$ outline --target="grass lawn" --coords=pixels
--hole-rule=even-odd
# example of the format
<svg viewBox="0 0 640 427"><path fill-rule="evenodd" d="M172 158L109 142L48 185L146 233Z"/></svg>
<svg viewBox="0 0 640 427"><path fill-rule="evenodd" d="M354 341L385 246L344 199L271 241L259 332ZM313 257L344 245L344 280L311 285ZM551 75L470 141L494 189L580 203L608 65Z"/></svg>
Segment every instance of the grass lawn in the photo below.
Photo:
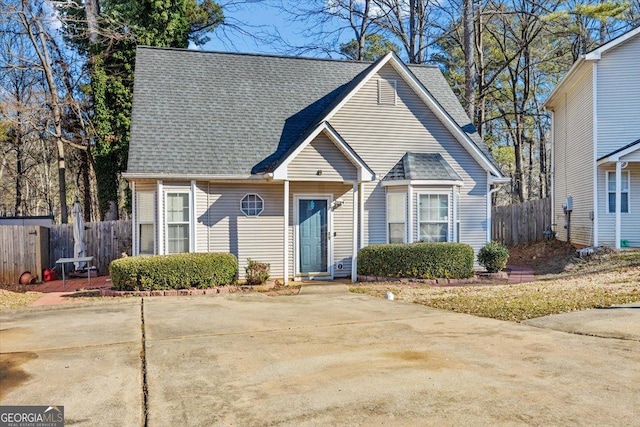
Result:
<svg viewBox="0 0 640 427"><path fill-rule="evenodd" d="M0 310L3 309L21 307L30 305L32 303L43 295L42 293L34 292L17 292L4 289L0 289Z"/></svg>
<svg viewBox="0 0 640 427"><path fill-rule="evenodd" d="M518 321L554 314L640 301L640 251L617 253L607 253L596 255L587 260L574 259L566 262L561 273L536 276L537 281L531 283L512 285L485 285L454 287L441 287L394 283L359 284L351 287L351 292L368 294L383 297L389 290L395 294L395 299L447 310L503 320Z"/></svg>

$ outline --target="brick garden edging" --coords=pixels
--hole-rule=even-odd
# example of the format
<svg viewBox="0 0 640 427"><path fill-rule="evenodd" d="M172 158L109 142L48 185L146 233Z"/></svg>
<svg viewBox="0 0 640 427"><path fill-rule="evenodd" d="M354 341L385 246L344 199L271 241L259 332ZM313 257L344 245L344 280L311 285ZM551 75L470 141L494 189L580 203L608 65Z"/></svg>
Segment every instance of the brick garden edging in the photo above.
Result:
<svg viewBox="0 0 640 427"><path fill-rule="evenodd" d="M100 295L104 297L141 297L164 296L187 296L210 295L225 294L243 292L259 292L264 293L269 296L286 295L294 295L299 293L299 287L287 287L276 289L272 286L237 286L232 285L228 286L204 289L181 289L145 291L121 291L103 288L100 289Z"/></svg>
<svg viewBox="0 0 640 427"><path fill-rule="evenodd" d="M509 274L505 271L495 273L477 272L475 276L469 278L459 279L451 279L445 278L431 279L409 278L404 278L377 276L370 276L358 275L358 281L367 282L399 282L405 284L415 284L437 286L453 286L473 284L482 284L483 281L502 280L506 282L509 278Z"/></svg>
<svg viewBox="0 0 640 427"><path fill-rule="evenodd" d="M222 287L205 289L182 289L143 291L121 291L110 289L100 289L101 296L118 297L129 296L138 297L161 296L181 296L204 295L220 294L233 293L241 291L237 286L226 286Z"/></svg>

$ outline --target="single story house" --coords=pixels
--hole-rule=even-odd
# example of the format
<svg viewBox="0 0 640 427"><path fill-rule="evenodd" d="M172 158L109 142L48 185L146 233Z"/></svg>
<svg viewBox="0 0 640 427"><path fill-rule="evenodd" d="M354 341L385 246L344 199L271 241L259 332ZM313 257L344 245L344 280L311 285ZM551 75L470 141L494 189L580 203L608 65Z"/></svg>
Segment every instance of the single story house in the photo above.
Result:
<svg viewBox="0 0 640 427"><path fill-rule="evenodd" d="M271 264L271 277L289 279L355 277L358 249L370 244L424 241L469 243L476 251L490 239L491 194L493 186L506 181L438 67L405 64L391 52L374 63L142 47L137 50L130 146L127 173L133 196L133 255L185 252L231 252L238 257L242 272L248 258Z"/></svg>

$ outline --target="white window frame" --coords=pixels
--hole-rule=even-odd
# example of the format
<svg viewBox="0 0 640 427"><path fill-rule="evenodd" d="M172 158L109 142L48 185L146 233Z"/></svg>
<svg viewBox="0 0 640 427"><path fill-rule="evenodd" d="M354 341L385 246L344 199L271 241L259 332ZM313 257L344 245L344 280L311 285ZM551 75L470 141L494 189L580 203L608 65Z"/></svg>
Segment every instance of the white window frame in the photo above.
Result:
<svg viewBox="0 0 640 427"><path fill-rule="evenodd" d="M616 193L615 188L613 191L609 190L609 183L611 179L615 187L616 179L616 170L612 171L606 171L606 198L607 214L611 215L615 215L615 209L611 212L610 199L610 194L614 194L614 198ZM621 189L621 200L622 198L622 194L627 194L627 212L621 210L621 214L627 214L631 213L631 176L630 171L621 171L621 183L625 182L625 173L626 175L627 189L625 190Z"/></svg>
<svg viewBox="0 0 640 427"><path fill-rule="evenodd" d="M445 242L453 242L452 221L452 190L423 190L417 192L417 198L416 202L417 212L417 233L418 241L422 241L422 238L420 230L422 221L421 214L421 197L424 196L434 195L441 196L447 196L448 209L447 214L447 234ZM434 224L441 224L445 221L424 221L425 223Z"/></svg>
<svg viewBox="0 0 640 427"><path fill-rule="evenodd" d="M397 106L397 80L393 79L389 79L379 78L377 81L378 85L377 86L377 100L378 105L390 105ZM391 83L393 87L394 95L393 103L386 102L382 102L382 96L381 98L382 90L382 86L383 82L387 82Z"/></svg>
<svg viewBox="0 0 640 427"><path fill-rule="evenodd" d="M246 193L240 200L240 205L239 203L240 211L247 217L258 217L264 212L265 208L265 202L263 198L257 193ZM250 196L254 196L259 200L261 204L261 208L259 212L255 214L251 215L244 211L243 208L243 202L245 198L249 197Z"/></svg>
<svg viewBox="0 0 640 427"><path fill-rule="evenodd" d="M140 225L147 225L151 224L153 227L153 253L144 255L152 255L157 253L157 241L156 218L156 205L157 197L155 191L136 191L136 218L137 222L136 227L136 254L142 254L141 249L141 232ZM147 221L142 221L139 209L140 209L140 194L150 194L152 197L152 218L151 222Z"/></svg>
<svg viewBox="0 0 640 427"><path fill-rule="evenodd" d="M193 214L192 210L193 208L192 195L189 189L182 190L174 189L169 189L165 191L164 198L164 214L165 222L164 226L165 232L165 254L172 254L169 250L169 225L188 225L188 252L193 252L192 244L194 240L192 221ZM174 222L169 223L168 216L168 200L169 196L174 194L188 194L188 209L189 207L188 221Z"/></svg>
<svg viewBox="0 0 640 427"><path fill-rule="evenodd" d="M387 191L385 199L385 213L386 235L386 242L390 244L390 234L389 225L391 224L389 221L389 211L388 213L389 205L389 195L402 195L404 204L404 228L403 243L407 243L408 239L408 234L407 213L408 209L407 204L407 191ZM393 222L396 224L398 222Z"/></svg>

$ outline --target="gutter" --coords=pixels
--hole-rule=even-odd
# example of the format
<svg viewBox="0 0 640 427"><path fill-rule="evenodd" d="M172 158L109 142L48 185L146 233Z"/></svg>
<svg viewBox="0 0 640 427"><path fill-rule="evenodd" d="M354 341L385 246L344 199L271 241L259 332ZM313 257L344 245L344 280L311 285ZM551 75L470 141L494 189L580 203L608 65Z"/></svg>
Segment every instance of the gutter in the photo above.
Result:
<svg viewBox="0 0 640 427"><path fill-rule="evenodd" d="M204 181L225 180L230 181L243 181L250 180L254 181L265 180L269 181L273 179L273 173L265 173L245 175L219 175L197 174L183 174L161 173L130 173L126 172L121 175L127 180L142 179L169 180L176 180L185 181L189 180Z"/></svg>

